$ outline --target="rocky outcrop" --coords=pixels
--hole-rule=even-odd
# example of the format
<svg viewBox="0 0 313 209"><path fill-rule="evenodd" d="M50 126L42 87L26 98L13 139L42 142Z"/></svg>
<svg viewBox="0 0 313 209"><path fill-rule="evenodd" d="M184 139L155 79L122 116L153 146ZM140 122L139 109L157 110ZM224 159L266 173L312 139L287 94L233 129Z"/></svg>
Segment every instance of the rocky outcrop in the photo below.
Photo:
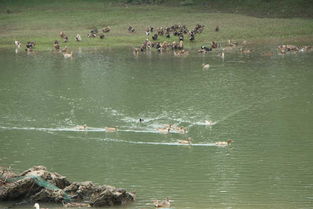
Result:
<svg viewBox="0 0 313 209"><path fill-rule="evenodd" d="M99 207L106 206L125 205L135 200L135 194L128 192L124 189L116 188L112 186L104 185L97 185L89 181L83 182L71 182L58 173L50 172L43 166L34 166L34 167L25 171L18 175L5 168L0 167L0 200L7 201L25 200L31 202L48 202L63 203L70 202L69 204L74 202L77 203L88 202L90 206Z"/></svg>

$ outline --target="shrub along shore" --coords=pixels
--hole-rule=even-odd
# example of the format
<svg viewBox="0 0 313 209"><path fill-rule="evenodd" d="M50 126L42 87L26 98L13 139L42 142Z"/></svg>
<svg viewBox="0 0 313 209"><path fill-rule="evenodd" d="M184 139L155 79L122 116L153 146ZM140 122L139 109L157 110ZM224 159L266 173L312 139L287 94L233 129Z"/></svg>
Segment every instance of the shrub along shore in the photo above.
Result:
<svg viewBox="0 0 313 209"><path fill-rule="evenodd" d="M86 48L101 47L139 47L147 38L152 41L153 32L148 36L144 33L149 25L156 29L160 27L168 27L176 24L185 25L188 29L192 29L198 24L205 26L203 32L195 35L195 41L189 41L189 36L185 37L184 48L198 48L213 41L226 44L228 40L237 41L248 41L248 43L273 43L275 47L279 44L294 44L303 43L312 45L313 37L312 5L306 5L306 1L302 0L292 1L287 0L282 4L277 1L250 1L246 0L216 1L187 0L183 1L141 0L107 1L93 0L88 1L80 0L66 0L62 1L34 0L25 1L21 0L8 1L0 0L1 9L0 14L0 48L14 48L14 40L21 41L23 49L28 41L36 41L36 50L53 50L53 42L58 39L62 45L72 49L80 47ZM110 32L104 34L103 40L98 36L94 38L88 38L87 34L94 29L100 30L107 26L111 27ZM165 41L169 42L178 41L178 36L167 37L159 36L157 41ZM69 38L68 43L63 43L63 39L58 35L62 30ZM76 34L80 34L82 39L79 43L75 39ZM130 25L134 28L134 32L127 31ZM219 31L215 30L218 25Z"/></svg>

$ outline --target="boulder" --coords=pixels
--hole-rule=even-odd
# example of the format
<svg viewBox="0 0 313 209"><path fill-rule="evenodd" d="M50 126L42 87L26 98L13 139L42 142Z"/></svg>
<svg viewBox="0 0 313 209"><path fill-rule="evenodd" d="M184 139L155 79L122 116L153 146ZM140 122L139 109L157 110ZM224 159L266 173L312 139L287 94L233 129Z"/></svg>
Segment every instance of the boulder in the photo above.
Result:
<svg viewBox="0 0 313 209"><path fill-rule="evenodd" d="M124 205L128 203L128 201L134 201L135 199L135 195L131 193L128 193L126 190L122 189L117 189L113 187L109 186L104 186L98 190L98 192L93 194L90 201L91 202L90 205L96 207L104 207L118 205Z"/></svg>
<svg viewBox="0 0 313 209"><path fill-rule="evenodd" d="M54 172L50 172L46 170L48 169L42 166L34 166L34 167L25 171L20 174L20 176L31 177L39 177L43 179L51 184L56 186L58 188L63 189L67 186L71 184L70 183L66 178L66 177Z"/></svg>
<svg viewBox="0 0 313 209"><path fill-rule="evenodd" d="M53 202L58 203L71 202L75 201L75 205L84 202L89 202L91 206L98 207L124 205L135 200L135 194L128 192L124 189L116 188L112 186L104 185L97 185L90 181L80 182L71 182L58 173L50 172L43 166L34 166L18 175L12 172L8 169L2 168L0 166L0 200L14 201L25 200L29 202Z"/></svg>
<svg viewBox="0 0 313 209"><path fill-rule="evenodd" d="M40 191L41 189L41 187L36 184L34 179L30 178L19 178L15 177L16 181L14 182L5 183L1 188L0 191L0 200L13 200L29 198L32 195Z"/></svg>

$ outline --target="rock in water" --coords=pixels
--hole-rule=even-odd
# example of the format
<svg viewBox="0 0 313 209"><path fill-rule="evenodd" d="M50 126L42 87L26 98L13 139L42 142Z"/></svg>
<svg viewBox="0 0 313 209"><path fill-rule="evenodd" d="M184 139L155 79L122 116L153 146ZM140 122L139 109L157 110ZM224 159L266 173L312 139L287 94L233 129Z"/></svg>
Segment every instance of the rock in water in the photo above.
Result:
<svg viewBox="0 0 313 209"><path fill-rule="evenodd" d="M97 185L89 181L83 182L71 182L66 179L66 177L54 172L49 172L44 166L34 166L18 175L5 168L0 167L0 200L6 201L17 201L22 199L27 201L36 202L52 202L59 203L76 201L74 202L89 202L91 206L98 207L102 207L124 205L134 201L135 199L135 194L128 192L124 189L116 188L112 186L102 185Z"/></svg>

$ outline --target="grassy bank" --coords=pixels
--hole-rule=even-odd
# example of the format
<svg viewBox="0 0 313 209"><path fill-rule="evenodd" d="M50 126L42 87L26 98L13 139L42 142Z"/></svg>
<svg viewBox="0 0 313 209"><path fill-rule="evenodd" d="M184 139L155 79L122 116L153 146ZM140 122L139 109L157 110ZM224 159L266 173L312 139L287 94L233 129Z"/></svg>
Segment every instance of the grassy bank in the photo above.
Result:
<svg viewBox="0 0 313 209"><path fill-rule="evenodd" d="M186 41L186 47L196 48L203 44L213 40L225 43L228 39L237 40L247 40L251 42L266 41L283 42L287 41L294 43L302 40L313 41L313 23L312 18L294 17L298 15L291 15L292 18L278 18L262 16L268 2L263 0L259 10L255 10L258 15L250 16L245 12L251 5L236 4L235 11L230 10L230 4L221 5L221 1L215 1L211 4L200 0L189 1L147 1L145 5L140 1L108 1L92 0L88 1L80 0L51 1L43 0L14 1L0 0L1 9L0 18L0 48L6 48L13 47L14 40L19 40L24 43L28 41L37 41L37 50L48 50L52 48L53 41L61 38L57 35L63 30L71 40L65 44L69 47L100 47L139 46L147 38L144 32L148 24L155 27L168 26L175 24L183 24L192 29L198 23L206 26L204 32L196 36L196 41L192 44ZM95 27L101 28L109 24L112 29L103 40L96 38L87 38L87 33ZM81 34L83 42L75 42L74 37L77 33ZM126 30L130 24L137 30L131 34ZM162 36L159 40L176 41L177 37L172 36L169 40ZM213 31L217 24L220 28L219 32ZM296 8L303 8L306 4L302 4ZM238 1L227 1L234 3Z"/></svg>

